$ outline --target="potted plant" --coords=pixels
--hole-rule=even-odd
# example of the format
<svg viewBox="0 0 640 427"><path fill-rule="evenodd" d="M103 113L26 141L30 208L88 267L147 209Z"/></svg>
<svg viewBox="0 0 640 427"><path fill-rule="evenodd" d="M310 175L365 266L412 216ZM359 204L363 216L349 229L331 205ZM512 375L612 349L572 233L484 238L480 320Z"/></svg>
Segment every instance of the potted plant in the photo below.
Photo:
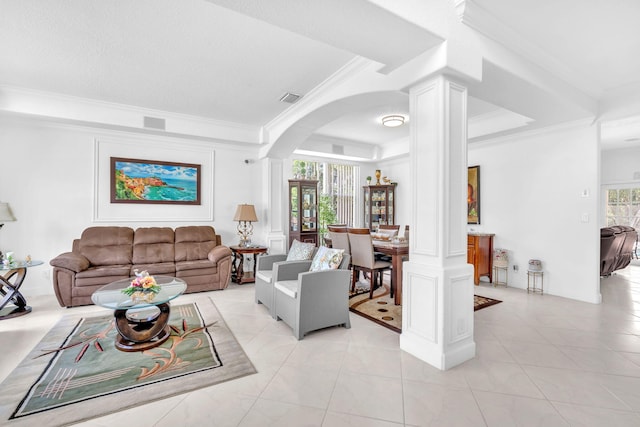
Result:
<svg viewBox="0 0 640 427"><path fill-rule="evenodd" d="M319 196L318 209L318 213L319 227L318 229L321 240L327 233L327 226L331 224L335 224L337 220L337 215L334 208L332 201L332 197L327 194L322 194Z"/></svg>
<svg viewBox="0 0 640 427"><path fill-rule="evenodd" d="M303 161L302 161L299 163L301 176L302 179L306 179L306 170L305 165L307 164Z"/></svg>
<svg viewBox="0 0 640 427"><path fill-rule="evenodd" d="M370 176L368 176L366 177L367 185L370 185L371 183L372 177Z"/></svg>

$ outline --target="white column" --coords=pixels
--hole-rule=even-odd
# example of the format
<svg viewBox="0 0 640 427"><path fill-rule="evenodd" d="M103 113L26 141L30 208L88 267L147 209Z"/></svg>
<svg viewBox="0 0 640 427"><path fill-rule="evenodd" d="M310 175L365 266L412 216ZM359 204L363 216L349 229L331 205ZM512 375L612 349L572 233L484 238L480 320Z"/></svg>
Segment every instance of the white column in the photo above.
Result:
<svg viewBox="0 0 640 427"><path fill-rule="evenodd" d="M467 189L467 88L443 75L439 75L410 89L410 115L411 121L410 160L413 205L411 215L410 256L403 269L403 321L400 348L443 371L474 357L473 322L473 267L467 263L466 203Z"/></svg>
<svg viewBox="0 0 640 427"><path fill-rule="evenodd" d="M265 205L267 208L266 216L267 222L267 245L270 254L284 254L288 250L286 229L288 222L287 212L288 202L284 181L284 161L280 159L265 158L261 161L265 162L264 172L266 176L263 182L264 195L266 196Z"/></svg>

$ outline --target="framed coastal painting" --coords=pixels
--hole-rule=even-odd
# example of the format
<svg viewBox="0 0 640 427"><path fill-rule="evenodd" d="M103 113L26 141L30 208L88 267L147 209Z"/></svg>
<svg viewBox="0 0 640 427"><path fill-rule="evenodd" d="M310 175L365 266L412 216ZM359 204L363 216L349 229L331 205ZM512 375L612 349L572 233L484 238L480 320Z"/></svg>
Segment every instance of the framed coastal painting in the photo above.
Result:
<svg viewBox="0 0 640 427"><path fill-rule="evenodd" d="M480 166L468 167L468 196L467 200L468 210L468 224L480 224Z"/></svg>
<svg viewBox="0 0 640 427"><path fill-rule="evenodd" d="M201 205L201 165L184 163L124 158L110 157L110 185L111 203L173 204L186 205Z"/></svg>

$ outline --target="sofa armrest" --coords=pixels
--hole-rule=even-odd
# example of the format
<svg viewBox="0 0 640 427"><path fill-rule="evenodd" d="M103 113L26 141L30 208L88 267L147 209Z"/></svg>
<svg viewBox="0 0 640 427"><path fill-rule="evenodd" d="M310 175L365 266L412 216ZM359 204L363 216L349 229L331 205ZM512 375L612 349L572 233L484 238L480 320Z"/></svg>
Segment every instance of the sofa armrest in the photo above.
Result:
<svg viewBox="0 0 640 427"><path fill-rule="evenodd" d="M276 254L274 255L261 255L257 257L256 270L260 271L261 270L273 270L273 264L277 262L281 262L286 260L287 256L286 254Z"/></svg>
<svg viewBox="0 0 640 427"><path fill-rule="evenodd" d="M299 274L304 272L308 272L311 265L312 260L305 260L303 261L286 261L278 262L273 265L273 271L272 282L274 283L278 281L285 280L297 280Z"/></svg>
<svg viewBox="0 0 640 427"><path fill-rule="evenodd" d="M65 253L61 254L50 261L50 265L55 267L64 268L76 272L80 272L85 270L89 268L90 264L89 260L81 254L70 252Z"/></svg>
<svg viewBox="0 0 640 427"><path fill-rule="evenodd" d="M224 259L224 258L232 256L232 252L228 247L224 246L215 246L208 254L208 258L211 262L217 263Z"/></svg>

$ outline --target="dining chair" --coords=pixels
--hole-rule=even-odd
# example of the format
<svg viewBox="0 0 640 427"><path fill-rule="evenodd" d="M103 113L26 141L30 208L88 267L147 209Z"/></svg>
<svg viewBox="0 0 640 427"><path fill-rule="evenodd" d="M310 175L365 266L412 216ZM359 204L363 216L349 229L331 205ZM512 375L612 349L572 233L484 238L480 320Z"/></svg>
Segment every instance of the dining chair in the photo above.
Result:
<svg viewBox="0 0 640 427"><path fill-rule="evenodd" d="M351 251L348 234L348 227L343 224L333 224L327 226L332 244L331 247L338 249L343 249L345 254L351 255ZM353 265L349 264L348 269L354 274L352 270L352 266Z"/></svg>
<svg viewBox="0 0 640 427"><path fill-rule="evenodd" d="M327 227L332 244L332 248L343 249L345 254L349 254L351 253L348 235L348 229L346 225L328 225Z"/></svg>
<svg viewBox="0 0 640 427"><path fill-rule="evenodd" d="M370 277L370 300L373 296L373 293L378 283L382 287L382 272L386 270L391 270L391 263L386 261L375 260L372 238L369 228L348 228L348 234L351 250L351 261L353 269L351 292L354 292L357 277L359 272L369 273Z"/></svg>

